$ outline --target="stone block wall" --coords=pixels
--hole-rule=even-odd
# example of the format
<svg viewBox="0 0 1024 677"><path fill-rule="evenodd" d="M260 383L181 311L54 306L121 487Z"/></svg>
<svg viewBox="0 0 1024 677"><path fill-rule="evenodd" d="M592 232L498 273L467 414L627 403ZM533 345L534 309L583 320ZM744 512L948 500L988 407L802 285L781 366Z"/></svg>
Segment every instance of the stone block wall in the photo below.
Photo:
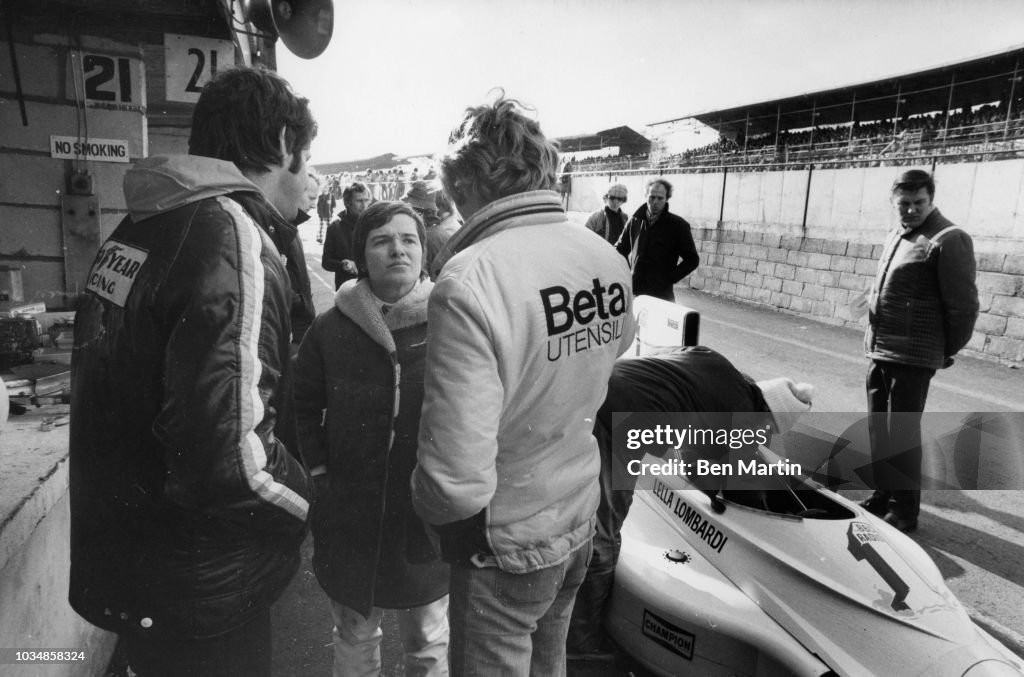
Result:
<svg viewBox="0 0 1024 677"><path fill-rule="evenodd" d="M665 172L675 188L669 208L690 222L703 263L684 283L696 289L762 305L832 324L862 327L847 313L851 296L869 288L887 231L895 225L888 190L899 168L883 167L792 169L777 171ZM939 164L933 168L937 184L936 202L945 216L972 235L977 261L981 313L966 352L999 361L1024 365L1024 157L1012 160ZM624 183L630 192L629 212L642 202L645 184L655 173L631 172L573 176L569 209L584 213L596 210L609 183Z"/></svg>
<svg viewBox="0 0 1024 677"><path fill-rule="evenodd" d="M830 324L863 327L863 320L855 321L850 317L849 304L853 298L870 288L883 245L821 238L783 235L766 232L727 229L695 228L693 233L701 258L701 266L685 281L694 289L762 305ZM972 338L965 350L974 355L1005 362L1024 363L1024 255L979 253L977 257L980 313Z"/></svg>

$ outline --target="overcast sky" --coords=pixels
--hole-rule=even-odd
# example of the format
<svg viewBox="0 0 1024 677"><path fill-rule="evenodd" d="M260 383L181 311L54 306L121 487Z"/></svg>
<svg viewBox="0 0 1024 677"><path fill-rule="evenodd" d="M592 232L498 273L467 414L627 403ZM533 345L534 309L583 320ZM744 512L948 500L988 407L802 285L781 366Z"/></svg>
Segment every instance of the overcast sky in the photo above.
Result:
<svg viewBox="0 0 1024 677"><path fill-rule="evenodd" d="M335 0L334 36L326 52L314 60L297 59L278 43L278 70L310 101L321 129L313 147L313 163L359 159L389 152L404 155L438 152L465 107L483 102L494 87L534 107L548 136L582 134L626 124L642 132L644 125L690 114L896 75L998 51L1024 43L1024 1L1008 0Z"/></svg>

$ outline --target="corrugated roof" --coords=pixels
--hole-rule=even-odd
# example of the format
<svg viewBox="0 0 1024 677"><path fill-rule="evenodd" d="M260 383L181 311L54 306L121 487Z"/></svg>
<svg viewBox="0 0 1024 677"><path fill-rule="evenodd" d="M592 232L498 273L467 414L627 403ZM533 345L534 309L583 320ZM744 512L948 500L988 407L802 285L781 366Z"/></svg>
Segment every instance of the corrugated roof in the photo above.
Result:
<svg viewBox="0 0 1024 677"><path fill-rule="evenodd" d="M558 137L557 139L563 152L598 150L607 147L616 147L631 149L638 149L646 153L650 147L650 140L628 126L620 126L590 134Z"/></svg>
<svg viewBox="0 0 1024 677"><path fill-rule="evenodd" d="M946 110L947 105L953 110L968 106L1007 99L1014 84L1014 73L1019 77L1024 71L1024 44L1008 50L910 73L815 92L811 92L722 109L706 111L652 124L657 125L684 119L695 119L728 135L741 133L746 125L751 136L787 129L796 129L819 125L847 123L854 119L865 122ZM1014 91L1015 99L1024 94L1023 84L1018 78Z"/></svg>

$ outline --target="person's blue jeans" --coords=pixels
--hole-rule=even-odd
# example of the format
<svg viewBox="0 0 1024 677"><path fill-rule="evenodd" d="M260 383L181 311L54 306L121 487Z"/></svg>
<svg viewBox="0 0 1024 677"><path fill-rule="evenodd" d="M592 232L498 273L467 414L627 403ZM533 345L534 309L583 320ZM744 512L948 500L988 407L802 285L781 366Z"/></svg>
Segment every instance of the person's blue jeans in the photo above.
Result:
<svg viewBox="0 0 1024 677"><path fill-rule="evenodd" d="M557 677L566 675L565 641L576 592L585 576L593 545L589 541L561 564L525 574L508 573L494 567L482 568L460 565L451 566L450 589L450 673L456 677L515 677L531 675L539 677Z"/></svg>

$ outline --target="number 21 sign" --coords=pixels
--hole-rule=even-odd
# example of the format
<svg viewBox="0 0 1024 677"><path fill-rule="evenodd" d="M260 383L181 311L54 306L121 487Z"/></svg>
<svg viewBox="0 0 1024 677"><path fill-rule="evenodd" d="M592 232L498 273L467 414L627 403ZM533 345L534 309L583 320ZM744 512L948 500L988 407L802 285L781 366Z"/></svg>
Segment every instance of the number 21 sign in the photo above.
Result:
<svg viewBox="0 0 1024 677"><path fill-rule="evenodd" d="M230 41L174 34L164 34L164 41L166 77L166 97L168 101L188 102L193 103L197 101L203 86L217 73L234 65L234 48Z"/></svg>

